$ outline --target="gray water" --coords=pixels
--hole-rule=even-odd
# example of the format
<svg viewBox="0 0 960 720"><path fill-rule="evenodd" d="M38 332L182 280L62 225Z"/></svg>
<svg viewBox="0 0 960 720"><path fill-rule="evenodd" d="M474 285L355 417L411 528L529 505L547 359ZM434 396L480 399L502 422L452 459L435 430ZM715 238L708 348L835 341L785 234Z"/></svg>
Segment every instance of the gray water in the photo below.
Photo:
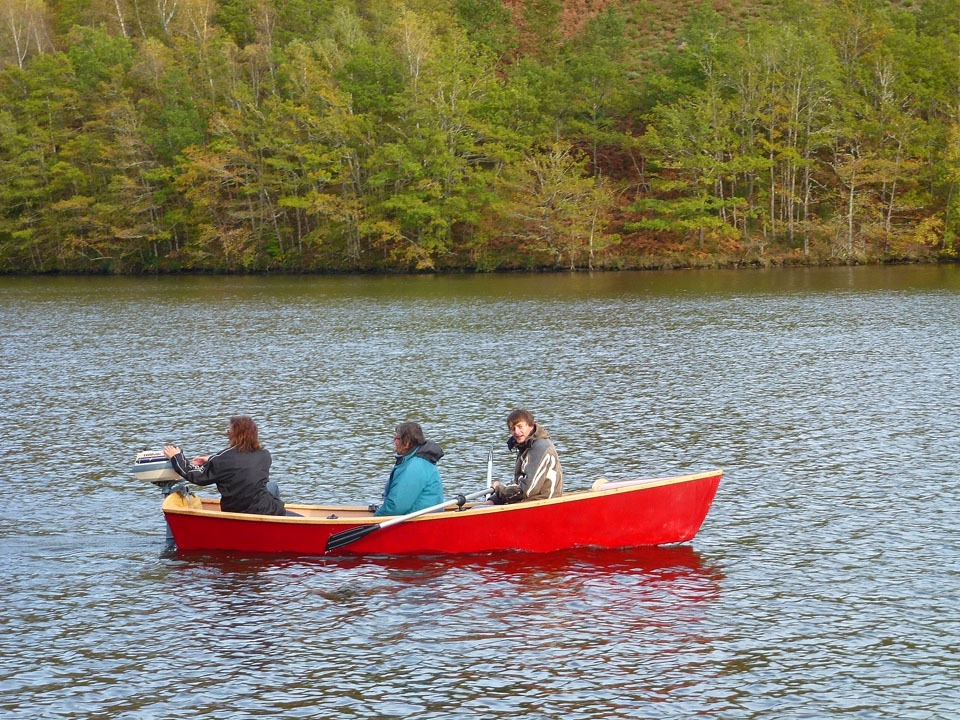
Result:
<svg viewBox="0 0 960 720"><path fill-rule="evenodd" d="M15 718L612 718L960 718L960 536L957 495L960 267L873 267L758 271L381 278L0 278L0 457L8 480L0 498L0 528L5 572L0 631L0 715ZM481 488L488 449L494 447L497 480L510 474L504 416L517 405L530 408L554 436L571 490L610 480L724 468L724 481L700 534L684 547L552 554L336 561L322 558L190 556L166 553L159 490L129 475L135 452L175 441L190 455L222 449L229 414L254 415L287 501L375 502L392 463L390 438L396 422L416 419L447 453L440 466L448 496Z"/></svg>

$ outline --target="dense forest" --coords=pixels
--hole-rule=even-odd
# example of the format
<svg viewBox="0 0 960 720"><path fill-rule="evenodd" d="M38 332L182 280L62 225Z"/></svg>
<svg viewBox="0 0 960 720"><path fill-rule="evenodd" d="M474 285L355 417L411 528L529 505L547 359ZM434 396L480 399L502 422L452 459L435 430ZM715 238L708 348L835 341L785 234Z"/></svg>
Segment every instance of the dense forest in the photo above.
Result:
<svg viewBox="0 0 960 720"><path fill-rule="evenodd" d="M877 0L735 0L698 4L658 0L0 0L0 273L479 271L522 269L596 269L953 260L960 221L960 0L885 2Z"/></svg>

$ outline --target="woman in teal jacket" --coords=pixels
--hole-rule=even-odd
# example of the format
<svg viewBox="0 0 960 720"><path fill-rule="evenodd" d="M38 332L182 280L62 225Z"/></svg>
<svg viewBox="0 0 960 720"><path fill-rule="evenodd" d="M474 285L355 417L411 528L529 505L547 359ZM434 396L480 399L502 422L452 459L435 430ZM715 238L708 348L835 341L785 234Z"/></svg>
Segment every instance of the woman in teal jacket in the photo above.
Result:
<svg viewBox="0 0 960 720"><path fill-rule="evenodd" d="M375 511L374 516L403 515L443 503L443 494L441 478L436 464L444 453L437 443L426 440L419 423L407 422L397 426L393 440L396 453L396 463L385 486L382 504Z"/></svg>

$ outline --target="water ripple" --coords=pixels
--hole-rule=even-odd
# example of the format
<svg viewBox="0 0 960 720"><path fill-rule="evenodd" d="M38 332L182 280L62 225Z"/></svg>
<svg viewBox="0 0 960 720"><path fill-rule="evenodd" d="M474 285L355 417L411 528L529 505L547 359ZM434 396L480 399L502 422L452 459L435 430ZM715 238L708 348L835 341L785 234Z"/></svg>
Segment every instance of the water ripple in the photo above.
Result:
<svg viewBox="0 0 960 720"><path fill-rule="evenodd" d="M960 716L958 582L960 578L960 503L951 486L957 455L960 272L955 268L838 268L754 273L644 273L456 278L334 278L0 279L2 455L12 479L0 500L0 530L8 571L0 637L0 712L14 718L252 718L256 716L372 718L673 718L680 717L941 719ZM515 404L529 405L555 436L573 489L593 482L724 466L726 479L695 543L677 548L525 556L348 560L165 555L159 493L130 479L128 465L135 451L173 440L198 453L222 446L225 417L245 411L257 416L286 498L310 501L375 500L389 469L390 435L396 421L416 418L448 451L441 468L448 494L478 487L492 445L498 479L510 473L502 417Z"/></svg>

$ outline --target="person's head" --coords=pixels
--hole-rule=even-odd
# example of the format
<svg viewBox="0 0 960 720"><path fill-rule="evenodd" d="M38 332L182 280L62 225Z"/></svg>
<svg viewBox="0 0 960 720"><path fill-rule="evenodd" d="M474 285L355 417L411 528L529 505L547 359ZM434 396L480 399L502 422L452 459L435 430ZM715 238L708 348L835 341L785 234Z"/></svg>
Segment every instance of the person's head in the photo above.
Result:
<svg viewBox="0 0 960 720"><path fill-rule="evenodd" d="M533 414L527 410L519 408L511 411L507 417L506 423L516 444L521 444L527 440L535 428L535 422Z"/></svg>
<svg viewBox="0 0 960 720"><path fill-rule="evenodd" d="M230 417L229 426L227 436L231 445L241 452L249 452L261 449L259 441L257 426L251 417L243 415Z"/></svg>
<svg viewBox="0 0 960 720"><path fill-rule="evenodd" d="M421 426L415 422L404 422L397 426L393 437L395 450L398 455L404 455L410 452L414 447L418 447L422 445L426 442Z"/></svg>

